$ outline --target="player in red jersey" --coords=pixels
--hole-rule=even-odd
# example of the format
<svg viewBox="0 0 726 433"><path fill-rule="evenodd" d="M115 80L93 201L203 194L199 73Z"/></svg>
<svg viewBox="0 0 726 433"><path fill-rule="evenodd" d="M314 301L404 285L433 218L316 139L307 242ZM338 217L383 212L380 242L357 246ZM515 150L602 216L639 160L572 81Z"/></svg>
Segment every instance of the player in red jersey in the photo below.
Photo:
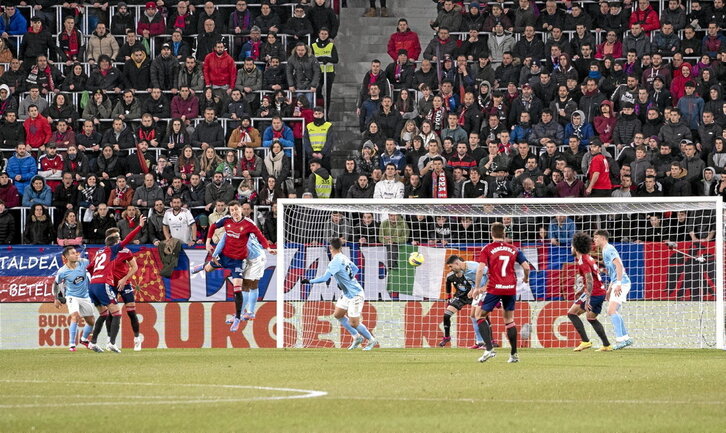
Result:
<svg viewBox="0 0 726 433"><path fill-rule="evenodd" d="M498 222L491 225L491 234L493 241L484 247L481 251L478 259L479 265L476 275L476 289L470 290L469 297L474 298L484 291L486 294L480 305L482 310L478 323L480 331L485 343L486 349L478 362L484 362L497 355L493 350L491 329L486 319L500 301L503 308L503 317L509 342L511 347L509 362L514 363L519 361L517 353L517 332L514 315L516 297L517 279L514 267L515 262L520 263L524 271L523 283L528 283L530 267L523 253L515 246L510 243L505 242L505 226ZM486 287L480 287L485 268L488 268L488 279Z"/></svg>
<svg viewBox="0 0 726 433"><path fill-rule="evenodd" d="M109 344L106 348L119 354L120 349L114 344L119 330L121 315L121 308L117 302L113 276L114 261L122 250L138 235L145 225L146 218L142 216L139 225L121 242L118 235L107 236L105 241L106 247L96 253L94 260L93 271L90 282L89 294L92 300L99 310L100 316L95 324L89 348L97 352L103 351L96 343L101 330L111 314L111 330Z"/></svg>
<svg viewBox="0 0 726 433"><path fill-rule="evenodd" d="M133 287L129 282L131 278L138 270L138 265L132 252L128 248L124 248L119 251L117 256L112 263L113 270L112 271L113 281L109 284L116 289L117 295L121 297L127 315L128 315L134 335L134 351L141 351L142 338L140 335L140 327L138 317L135 310L135 292ZM120 237L120 232L118 228L108 228L105 234L107 236L115 235ZM110 336L111 331L111 322L106 320L106 326Z"/></svg>
<svg viewBox="0 0 726 433"><path fill-rule="evenodd" d="M248 241L251 234L255 235L262 247L266 249L270 254L275 254L275 250L271 249L267 240L253 221L244 217L242 213L242 204L238 201L232 201L228 203L230 215L220 219L209 227L206 245L207 250L211 256L215 252L211 242L215 231L222 226L227 237L220 257L216 260L223 268L230 269L233 287L236 311L240 311L243 301L242 291L243 285L244 263L248 255ZM230 328L231 333L239 330L240 318L236 316ZM212 264L208 262L205 266L205 270L211 270Z"/></svg>
<svg viewBox="0 0 726 433"><path fill-rule="evenodd" d="M583 232L578 232L573 236L572 245L572 250L576 260L578 275L583 279L583 288L577 292L578 299L572 306L568 312L568 316L583 341L573 350L578 352L593 347L585 330L584 325L579 316L585 313L588 321L602 340L603 346L597 351L611 351L612 349L602 324L598 321L597 316L601 311L607 292L602 282L597 263L589 254L592 248L593 240L589 235Z"/></svg>

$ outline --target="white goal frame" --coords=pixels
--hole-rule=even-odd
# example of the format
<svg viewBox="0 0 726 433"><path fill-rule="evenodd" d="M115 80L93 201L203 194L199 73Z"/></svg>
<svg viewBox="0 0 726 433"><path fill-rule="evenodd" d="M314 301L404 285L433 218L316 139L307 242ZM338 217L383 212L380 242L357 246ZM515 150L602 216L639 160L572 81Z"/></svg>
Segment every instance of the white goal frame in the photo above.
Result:
<svg viewBox="0 0 726 433"><path fill-rule="evenodd" d="M716 234L714 239L716 256L716 321L715 325L716 339L716 348L726 350L724 294L724 226L724 203L721 197L692 196L688 197L627 198L569 198L565 199L547 198L517 199L402 199L392 200L370 199L281 199L277 201L278 210L277 227L276 289L276 313L277 319L276 348L285 348L284 333L279 325L284 319L284 285L286 274L285 264L284 225L285 207L290 205L341 206L341 208L361 206L375 206L376 212L387 213L390 206L411 205L456 207L458 205L549 205L561 205L565 207L569 205L598 204L611 205L614 213L618 212L618 205L653 203L671 204L682 203L713 202L715 209Z"/></svg>

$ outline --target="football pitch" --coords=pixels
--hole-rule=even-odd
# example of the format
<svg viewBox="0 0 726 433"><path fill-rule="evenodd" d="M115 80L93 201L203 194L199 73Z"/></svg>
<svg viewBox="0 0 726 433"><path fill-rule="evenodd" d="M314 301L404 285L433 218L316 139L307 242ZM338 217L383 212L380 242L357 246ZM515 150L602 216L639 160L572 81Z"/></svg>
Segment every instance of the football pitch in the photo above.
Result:
<svg viewBox="0 0 726 433"><path fill-rule="evenodd" d="M608 353L592 352L574 353L564 349L522 350L519 364L507 364L508 350L500 349L497 357L482 364L476 362L479 351L460 349L379 349L370 352L338 350L190 349L95 354L81 347L75 354L59 349L24 351L0 351L0 432L48 431L161 432L197 431L222 432L525 432L607 431L611 432L726 432L726 352L713 350L656 350L630 349Z"/></svg>

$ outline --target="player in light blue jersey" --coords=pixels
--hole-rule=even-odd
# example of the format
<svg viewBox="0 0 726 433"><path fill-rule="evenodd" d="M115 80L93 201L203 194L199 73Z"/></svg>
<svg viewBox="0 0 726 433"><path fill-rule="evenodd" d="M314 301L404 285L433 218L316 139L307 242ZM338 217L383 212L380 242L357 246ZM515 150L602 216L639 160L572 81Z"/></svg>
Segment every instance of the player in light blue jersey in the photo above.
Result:
<svg viewBox="0 0 726 433"><path fill-rule="evenodd" d="M342 253L343 240L339 238L332 238L329 247L332 258L324 275L312 280L305 279L301 280L301 284L315 284L328 282L333 276L342 292L342 296L336 304L334 316L341 324L355 339L348 349L352 350L360 346L365 338L368 342L364 350L372 350L378 343L377 339L373 337L369 331L361 321L361 317L364 301L364 293L362 287L354 275L360 270L351 260Z"/></svg>
<svg viewBox="0 0 726 433"><path fill-rule="evenodd" d="M53 293L56 297L55 304L56 308L60 308L61 303L66 303L70 314L69 339L69 351L76 351L76 340L78 324L82 316L86 323L81 336L81 343L88 348L88 337L93 329L95 323L94 308L89 295L89 279L87 275L87 269L89 265L89 259L80 258L80 254L74 246L66 246L61 254L65 264L57 271L53 286Z"/></svg>
<svg viewBox="0 0 726 433"><path fill-rule="evenodd" d="M633 344L633 340L629 336L623 319L619 311L622 305L627 300L627 295L631 288L631 282L626 272L622 261L618 252L615 247L608 242L609 238L609 233L605 230L597 230L593 237L595 245L602 250L603 259L610 281L610 286L608 291L609 301L607 311L613 325L616 336L616 343L613 349L616 350L622 349Z"/></svg>
<svg viewBox="0 0 726 433"><path fill-rule="evenodd" d="M479 331L478 321L481 311L480 298L473 300L467 296L474 284L479 263L474 261L464 261L460 256L452 255L447 260L446 264L451 272L447 277L446 290L448 297L448 304L443 316L444 336L439 344L440 347L444 347L451 342L450 332L451 322L451 317L467 305L472 305L470 316L475 334L475 344L469 348L474 349L480 349L484 348L484 341ZM486 285L486 276L482 281L482 285Z"/></svg>
<svg viewBox="0 0 726 433"><path fill-rule="evenodd" d="M242 289L244 312L242 320L255 320L255 309L259 294L259 282L264 274L267 259L265 250L257 239L255 235L250 235L248 243L248 256L245 262L245 268L243 278L243 287Z"/></svg>

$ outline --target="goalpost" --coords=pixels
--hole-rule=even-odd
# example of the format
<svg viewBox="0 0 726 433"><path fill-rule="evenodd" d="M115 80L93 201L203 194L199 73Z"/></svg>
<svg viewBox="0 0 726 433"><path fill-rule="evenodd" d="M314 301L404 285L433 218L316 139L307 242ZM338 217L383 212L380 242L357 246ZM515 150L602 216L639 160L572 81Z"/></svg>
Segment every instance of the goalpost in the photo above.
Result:
<svg viewBox="0 0 726 433"><path fill-rule="evenodd" d="M575 268L569 242L574 231L607 230L633 284L621 311L631 337L639 348L724 348L724 208L720 197L662 197L655 199L446 199L365 200L359 199L283 199L278 201L276 293L277 321L277 348L347 347L352 339L332 316L336 300L342 295L334 279L317 285L300 285L300 279L322 276L330 259L326 241L333 236L345 237L344 253L361 269L356 277L364 288L366 299L362 320L385 348L435 347L443 336L442 317L446 306L446 259L454 254L473 261L483 245L490 242L489 227L494 222L504 222L508 238L522 250L533 268L529 285L519 284L515 320L520 332L519 346L538 348L575 347L580 341L566 314L575 297ZM468 305L451 318L451 347L467 347L475 343ZM492 313L493 339L504 346L507 342L499 308ZM407 259L412 251L424 254L424 265L412 268ZM612 341L614 334L604 306L600 317ZM600 251L590 253L599 262L604 283L609 283Z"/></svg>

